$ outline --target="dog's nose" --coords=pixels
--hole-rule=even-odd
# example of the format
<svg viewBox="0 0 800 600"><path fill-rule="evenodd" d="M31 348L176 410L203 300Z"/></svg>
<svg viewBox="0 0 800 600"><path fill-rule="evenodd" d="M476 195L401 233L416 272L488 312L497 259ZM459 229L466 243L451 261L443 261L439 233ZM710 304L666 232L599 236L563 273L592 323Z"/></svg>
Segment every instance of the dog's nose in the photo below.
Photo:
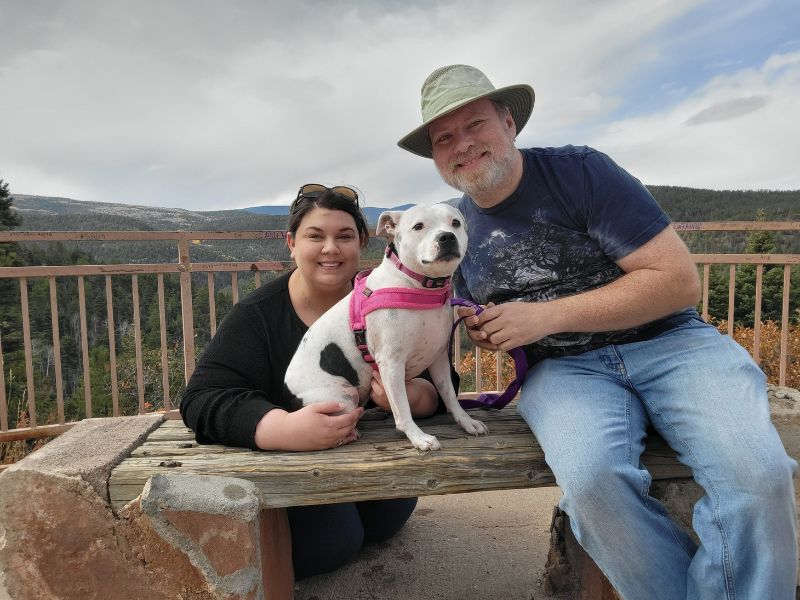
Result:
<svg viewBox="0 0 800 600"><path fill-rule="evenodd" d="M454 233L450 232L443 232L437 237L437 241L441 244L451 243L456 241L456 237Z"/></svg>

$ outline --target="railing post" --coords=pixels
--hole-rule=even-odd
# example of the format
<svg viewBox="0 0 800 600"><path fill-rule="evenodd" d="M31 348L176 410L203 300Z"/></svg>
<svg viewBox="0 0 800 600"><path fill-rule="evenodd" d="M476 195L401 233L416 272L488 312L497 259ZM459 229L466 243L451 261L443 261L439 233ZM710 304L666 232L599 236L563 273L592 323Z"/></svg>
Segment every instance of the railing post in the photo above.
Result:
<svg viewBox="0 0 800 600"><path fill-rule="evenodd" d="M475 392L479 393L483 391L482 380L482 350L480 346L475 346Z"/></svg>
<svg viewBox="0 0 800 600"><path fill-rule="evenodd" d="M187 384L195 366L195 350L191 282L191 264L189 254L189 244L187 236L183 236L178 239L179 255L179 263L181 294L182 324L185 373L185 380Z"/></svg>
<svg viewBox="0 0 800 600"><path fill-rule="evenodd" d="M172 406L170 397L169 382L169 367L167 337L166 313L165 308L164 279L163 274L159 273L157 279L157 289L159 308L159 321L161 354L163 404L165 410L171 410Z"/></svg>
<svg viewBox="0 0 800 600"><path fill-rule="evenodd" d="M113 291L111 275L105 275L106 295L107 328L108 332L109 352L112 399L112 413L115 418L120 415L119 408L119 397L118 374L117 366L113 301Z"/></svg>
<svg viewBox="0 0 800 600"><path fill-rule="evenodd" d="M57 412L58 423L62 425L65 421L64 408L63 383L61 358L60 335L58 316L57 294L56 279L52 275L49 279L49 283L51 314L51 320L55 377L56 390Z"/></svg>
<svg viewBox="0 0 800 600"><path fill-rule="evenodd" d="M754 315L754 330L753 353L753 358L756 363L760 365L761 324L762 298L762 291L764 264L758 264L756 268L756 281Z"/></svg>
<svg viewBox="0 0 800 600"><path fill-rule="evenodd" d="M92 418L93 414L91 388L91 374L89 352L86 303L85 290L85 283L84 276L80 275L78 279L79 310L81 341L81 352L83 367L84 393L85 407L85 418Z"/></svg>
<svg viewBox="0 0 800 600"><path fill-rule="evenodd" d="M778 386L785 386L786 382L788 351L789 317L790 284L791 282L791 265L785 263L784 268L781 321L780 352L779 379Z"/></svg>
<svg viewBox="0 0 800 600"><path fill-rule="evenodd" d="M209 315L210 329L212 337L216 332L216 317L215 294L215 288L214 275L211 271L207 273L208 289Z"/></svg>
<svg viewBox="0 0 800 600"><path fill-rule="evenodd" d="M2 336L0 334L0 431L8 431L8 414L7 410L8 406L6 393L2 344L1 340Z"/></svg>
<svg viewBox="0 0 800 600"><path fill-rule="evenodd" d="M736 271L736 264L732 262L729 266L728 312L728 334L732 339L734 336L734 321L735 299Z"/></svg>
<svg viewBox="0 0 800 600"><path fill-rule="evenodd" d="M238 272L234 271L230 273L231 275L232 302L234 304L238 303L239 299Z"/></svg>
<svg viewBox="0 0 800 600"><path fill-rule="evenodd" d="M30 324L30 319L28 298L27 277L20 277L20 293L22 317L23 335L26 376L27 394L29 417L29 427L37 427L37 418L35 404L35 396L33 366L32 346Z"/></svg>
<svg viewBox="0 0 800 600"><path fill-rule="evenodd" d="M144 375L142 343L140 303L138 281L138 277L135 273L131 279L134 334L135 361L138 404L138 414L145 414L145 402Z"/></svg>

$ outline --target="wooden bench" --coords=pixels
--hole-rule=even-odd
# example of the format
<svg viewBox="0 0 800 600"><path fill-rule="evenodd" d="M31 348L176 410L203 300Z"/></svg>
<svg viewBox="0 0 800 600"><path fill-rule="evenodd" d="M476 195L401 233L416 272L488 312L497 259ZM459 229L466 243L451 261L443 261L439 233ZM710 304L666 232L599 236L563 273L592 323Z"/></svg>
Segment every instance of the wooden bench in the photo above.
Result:
<svg viewBox="0 0 800 600"><path fill-rule="evenodd" d="M266 534L272 541L267 562L271 571L262 574L267 599L292 598L294 584L285 507L340 502L548 486L555 486L555 480L534 437L513 404L500 411L477 410L475 416L488 424L491 435L478 437L467 435L446 414L418 421L423 430L438 437L442 445L441 450L423 454L418 452L395 427L392 419L362 422L358 427L362 435L360 441L338 448L313 452L260 452L214 445L197 445L194 434L178 420L167 420L111 472L109 483L110 500L115 511L140 495L149 478L159 472L234 477L251 481L260 489L262 496L262 522L267 524ZM649 438L643 459L655 479L690 478L689 469L677 462L674 453L659 436ZM600 585L611 589L595 565L589 561L579 576L582 580L603 581Z"/></svg>
<svg viewBox="0 0 800 600"><path fill-rule="evenodd" d="M177 420L167 420L111 472L109 490L112 507L118 509L138 496L151 475L166 472L234 477L252 481L261 490L265 509L338 502L549 486L555 486L555 481L540 447L513 404L500 411L477 410L472 413L489 426L490 436L468 436L446 414L418 421L424 432L438 436L442 449L423 454L414 449L403 434L395 429L393 420L360 422L361 440L342 447L314 452L260 452L214 445L198 445L194 440L194 433ZM643 460L655 480L692 477L687 467L677 462L674 453L659 436L650 436Z"/></svg>

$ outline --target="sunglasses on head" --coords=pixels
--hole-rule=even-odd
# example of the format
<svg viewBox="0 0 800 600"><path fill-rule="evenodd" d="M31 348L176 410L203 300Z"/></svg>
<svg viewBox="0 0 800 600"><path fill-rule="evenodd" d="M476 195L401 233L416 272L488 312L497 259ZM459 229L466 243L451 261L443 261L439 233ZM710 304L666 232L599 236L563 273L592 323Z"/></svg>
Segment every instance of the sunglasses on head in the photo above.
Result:
<svg viewBox="0 0 800 600"><path fill-rule="evenodd" d="M305 184L299 189L298 194L294 202L296 203L303 199L315 200L330 191L352 200L358 206L358 194L356 190L346 186L341 186L329 187L319 184Z"/></svg>

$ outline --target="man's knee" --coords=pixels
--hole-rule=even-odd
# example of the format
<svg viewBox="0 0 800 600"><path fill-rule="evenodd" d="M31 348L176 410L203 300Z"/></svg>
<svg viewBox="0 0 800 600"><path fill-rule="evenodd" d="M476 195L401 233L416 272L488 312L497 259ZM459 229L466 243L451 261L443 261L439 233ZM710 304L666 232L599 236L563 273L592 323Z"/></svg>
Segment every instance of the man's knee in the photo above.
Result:
<svg viewBox="0 0 800 600"><path fill-rule="evenodd" d="M743 494L756 500L767 501L774 499L784 499L788 495L794 496L793 476L797 468L797 463L787 455L782 445L778 443L769 451L762 450L754 457L750 457L749 461L741 461L736 464L735 473L735 485ZM744 469L740 466L744 464Z"/></svg>
<svg viewBox="0 0 800 600"><path fill-rule="evenodd" d="M576 461L573 468L560 476L557 473L557 481L564 493L563 508L574 518L596 519L619 510L633 499L646 495L651 480L647 472L636 468L631 465L614 465L596 458L583 461Z"/></svg>

